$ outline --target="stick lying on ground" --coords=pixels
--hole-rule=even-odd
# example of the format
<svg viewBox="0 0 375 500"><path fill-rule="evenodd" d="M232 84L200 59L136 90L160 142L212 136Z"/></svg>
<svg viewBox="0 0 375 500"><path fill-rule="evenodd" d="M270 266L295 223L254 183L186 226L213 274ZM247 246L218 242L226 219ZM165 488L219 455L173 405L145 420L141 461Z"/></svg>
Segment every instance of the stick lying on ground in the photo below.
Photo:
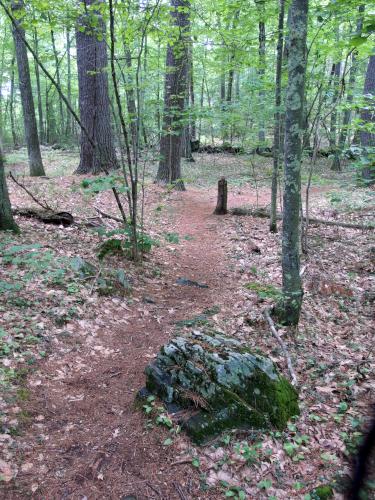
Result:
<svg viewBox="0 0 375 500"><path fill-rule="evenodd" d="M370 224L368 225L355 224L336 221L332 221L309 217L309 224L321 224L330 226L334 226L362 230L374 230L375 226ZM248 208L235 207L230 210L231 215L246 216L250 216L264 218L270 218L270 213L267 209L263 208L254 208L256 209ZM278 213L277 218L278 220L282 220L282 214ZM307 219L303 216L304 221Z"/></svg>
<svg viewBox="0 0 375 500"><path fill-rule="evenodd" d="M93 208L104 218L106 218L114 220L123 224L124 222L124 220L117 217L109 214L102 211L96 207Z"/></svg>
<svg viewBox="0 0 375 500"><path fill-rule="evenodd" d="M46 203L48 202L42 202L37 199L24 185L15 178L11 172L10 171L9 176L10 178L33 199L33 201L43 208L44 210L49 211L53 211L53 209Z"/></svg>
<svg viewBox="0 0 375 500"><path fill-rule="evenodd" d="M293 386L297 386L298 384L296 375L292 365L291 359L287 349L286 345L278 333L274 323L271 317L268 309L266 309L263 314L267 321L270 327L272 334L274 335L282 349L285 357L287 361L288 368L291 378L291 382Z"/></svg>

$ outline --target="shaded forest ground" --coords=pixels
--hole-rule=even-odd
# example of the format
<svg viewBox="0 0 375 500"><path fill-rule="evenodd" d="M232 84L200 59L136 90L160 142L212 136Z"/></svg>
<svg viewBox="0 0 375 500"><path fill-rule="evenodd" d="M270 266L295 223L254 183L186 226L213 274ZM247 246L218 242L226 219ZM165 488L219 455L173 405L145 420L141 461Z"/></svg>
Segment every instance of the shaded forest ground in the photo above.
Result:
<svg viewBox="0 0 375 500"><path fill-rule="evenodd" d="M141 266L136 266L121 255L105 258L102 273L122 269L130 290L119 287L109 296L101 296L90 278L77 274L74 263L79 255L98 268L97 252L101 237L84 225L98 215L92 206L114 214L116 208L108 192L89 197L80 190L81 179L71 175L77 159L76 153L44 150L48 179L25 179L29 188L55 208L72 211L80 225L63 229L20 218L21 236L1 235L0 304L3 394L1 402L3 455L1 464L5 498L121 498L131 494L138 498L217 498L223 496L258 498L304 498L316 485L333 483L338 499L350 467L346 456L355 449L374 397L373 307L374 233L314 225L309 229L309 252L303 261L305 297L301 323L297 332L280 330L288 344L301 387L301 417L284 432L231 433L203 448L194 448L175 426L170 431L166 416L155 404L147 415L134 407L134 396L144 382L143 369L172 334L188 328L203 328L206 321L268 354L287 376L285 361L261 314L277 297L281 283L280 234L270 235L266 220L249 217L213 216L217 178L225 174L230 185L229 206L269 204L270 159L211 155L198 155L196 163L185 165L187 193L174 193L152 185L152 167L146 177L146 228L152 239L158 242ZM353 187L351 169L333 176L323 160L314 171L310 213L323 218L368 223L373 214L374 192ZM17 207L33 206L22 191L10 183L12 203ZM10 156L7 166L19 174L25 169L23 150ZM180 285L175 282L181 277L209 285L207 289ZM114 229L117 223L106 219L100 222Z"/></svg>

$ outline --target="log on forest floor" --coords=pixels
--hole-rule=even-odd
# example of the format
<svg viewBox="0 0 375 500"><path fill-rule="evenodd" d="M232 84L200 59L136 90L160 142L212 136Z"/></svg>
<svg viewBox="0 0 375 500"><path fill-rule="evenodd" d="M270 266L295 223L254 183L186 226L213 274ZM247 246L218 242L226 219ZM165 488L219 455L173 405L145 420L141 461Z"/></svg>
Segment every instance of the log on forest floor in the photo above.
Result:
<svg viewBox="0 0 375 500"><path fill-rule="evenodd" d="M196 444L203 444L226 430L276 427L280 430L284 429L289 418L299 413L297 392L289 382L279 374L271 359L252 352L242 343L236 339L208 330L203 331L193 330L189 335L176 337L162 347L155 361L146 367L146 387L139 392L138 399L142 402L152 394L161 398L174 419L181 423L182 427Z"/></svg>
<svg viewBox="0 0 375 500"><path fill-rule="evenodd" d="M46 224L63 225L64 227L69 226L74 223L74 217L68 212L55 212L47 210L38 209L30 208L20 208L13 210L13 214L29 218L34 218Z"/></svg>
<svg viewBox="0 0 375 500"><path fill-rule="evenodd" d="M308 221L310 225L311 224L319 224L338 227L363 230L375 230L375 224L359 224L336 221L333 221L310 217L309 217ZM230 210L231 215L244 216L249 216L263 218L270 218L270 211L265 208L251 208L235 207ZM282 220L282 214L278 212L277 217L278 220ZM302 218L306 223L306 216Z"/></svg>

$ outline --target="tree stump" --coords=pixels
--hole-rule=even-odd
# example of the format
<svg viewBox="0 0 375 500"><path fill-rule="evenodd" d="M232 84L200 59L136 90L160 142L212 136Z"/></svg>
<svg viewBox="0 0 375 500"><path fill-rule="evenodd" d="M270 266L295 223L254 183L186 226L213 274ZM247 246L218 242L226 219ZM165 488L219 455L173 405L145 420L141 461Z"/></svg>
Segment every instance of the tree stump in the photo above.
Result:
<svg viewBox="0 0 375 500"><path fill-rule="evenodd" d="M218 194L217 205L215 209L214 214L219 215L224 215L228 213L227 206L227 182L225 178L226 177L221 177L218 182Z"/></svg>

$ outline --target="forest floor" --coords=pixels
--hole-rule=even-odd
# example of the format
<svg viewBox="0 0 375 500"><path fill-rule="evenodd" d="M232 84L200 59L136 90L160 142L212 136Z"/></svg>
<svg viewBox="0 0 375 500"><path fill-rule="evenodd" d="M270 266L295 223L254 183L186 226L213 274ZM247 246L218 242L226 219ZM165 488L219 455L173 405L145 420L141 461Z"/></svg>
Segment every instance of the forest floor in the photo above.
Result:
<svg viewBox="0 0 375 500"><path fill-rule="evenodd" d="M194 447L179 428L157 425L157 404L149 415L134 405L135 394L144 384L144 369L171 336L209 320L219 330L235 336L270 356L285 376L289 376L284 358L261 313L274 302L281 285L281 234L269 234L267 220L252 217L212 216L216 201L216 181L223 173L229 180L229 206L268 206L270 159L254 158L255 167L242 157L199 155L196 163L184 166L190 171L186 192L172 192L152 185L152 170L146 177L145 202L145 228L150 237L157 242L140 266L121 256L107 256L100 264L97 255L101 237L85 225L98 215L93 207L115 215L115 205L108 192L87 196L80 189L81 179L71 174L76 154L46 150L45 157L49 179L22 179L31 191L57 209L71 211L79 223L67 228L45 225L35 220L17 217L22 235L0 235L0 344L2 397L0 401L2 432L0 439L3 449L0 465L2 497L8 499L38 498L43 499L189 499L210 498L309 499L316 485L333 484L336 498L341 498L350 469L348 457L357 446L375 400L372 306L373 302L374 232L316 225L309 228L308 253L303 258L305 292L301 322L297 331L279 330L288 346L299 381L301 415L283 432L230 432L205 447ZM314 175L310 206L311 214L325 219L369 223L374 207L374 191L353 187L350 172L332 176L323 162ZM77 256L95 265L95 276L121 270L127 286L116 288L110 296L102 296L93 279L77 272ZM12 203L17 208L33 205L24 192L9 181ZM178 277L209 285L207 289L177 284ZM20 174L25 166L17 155L8 164L13 171ZM117 223L108 219L99 221L109 229L116 229Z"/></svg>

